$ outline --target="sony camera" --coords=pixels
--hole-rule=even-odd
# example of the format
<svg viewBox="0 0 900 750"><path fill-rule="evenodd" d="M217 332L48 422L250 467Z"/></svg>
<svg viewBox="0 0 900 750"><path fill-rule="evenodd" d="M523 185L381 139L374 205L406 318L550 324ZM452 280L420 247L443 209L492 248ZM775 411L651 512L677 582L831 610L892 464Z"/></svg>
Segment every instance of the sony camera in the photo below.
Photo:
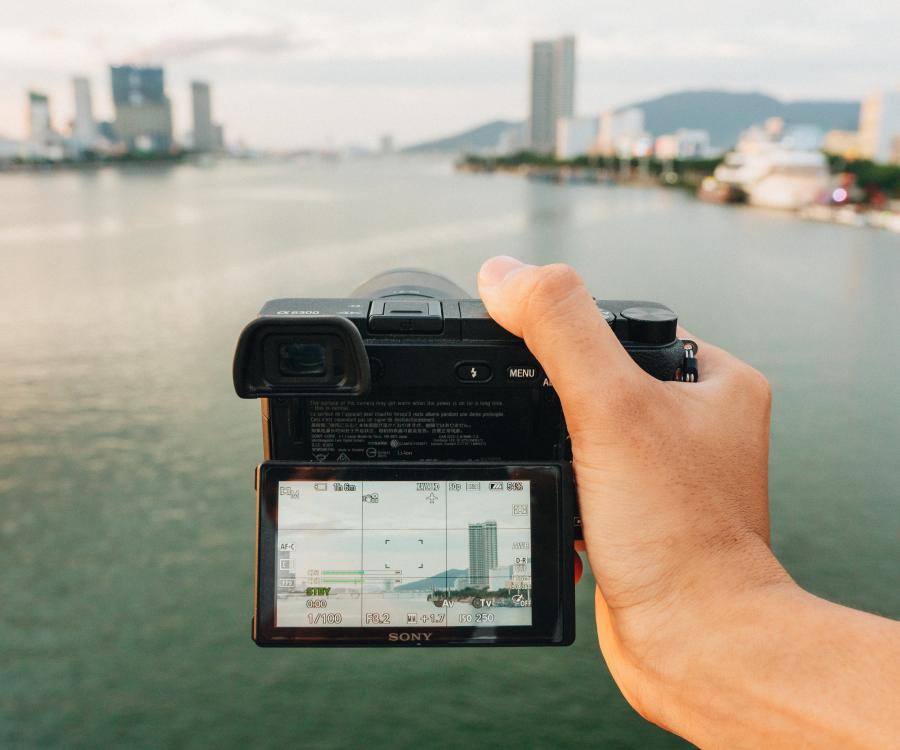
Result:
<svg viewBox="0 0 900 750"><path fill-rule="evenodd" d="M256 470L258 522L253 638L259 645L569 645L574 639L573 540L582 536L570 463L571 451L559 399L544 372L523 343L492 320L483 305L444 277L416 270L394 270L375 277L344 299L281 299L269 301L241 333L234 358L233 381L239 397L261 399L264 462ZM675 313L660 304L637 301L597 301L601 312L632 358L648 373L663 380L696 378L694 344L677 339Z"/></svg>

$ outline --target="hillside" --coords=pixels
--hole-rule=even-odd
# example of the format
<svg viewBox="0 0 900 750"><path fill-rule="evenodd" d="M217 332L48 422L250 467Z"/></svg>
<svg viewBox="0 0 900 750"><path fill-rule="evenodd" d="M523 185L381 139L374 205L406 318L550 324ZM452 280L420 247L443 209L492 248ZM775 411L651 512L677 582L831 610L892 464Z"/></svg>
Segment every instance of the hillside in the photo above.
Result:
<svg viewBox="0 0 900 750"><path fill-rule="evenodd" d="M720 91L686 91L637 102L628 106L644 110L646 129L655 136L673 132L679 128L695 128L709 130L713 146L728 147L734 144L743 130L770 117L782 117L786 122L818 125L824 130L837 129L854 130L858 126L859 102L831 101L809 101L787 102L759 93L735 93Z"/></svg>
<svg viewBox="0 0 900 750"><path fill-rule="evenodd" d="M506 130L520 124L516 122L503 120L496 120L453 135L414 145L403 149L403 153L413 154L420 153L456 153L477 151L494 148L497 146L501 136Z"/></svg>
<svg viewBox="0 0 900 750"><path fill-rule="evenodd" d="M448 579L451 586L456 578L463 577L468 575L468 569L450 569L433 576L397 586L393 590L421 591L444 590L447 586Z"/></svg>
<svg viewBox="0 0 900 750"><path fill-rule="evenodd" d="M654 136L673 132L679 128L700 128L710 131L712 145L728 148L735 143L741 131L770 117L776 116L783 117L786 122L818 125L824 130L836 129L855 130L858 123L859 101L805 101L785 102L762 93L738 93L722 91L684 91L633 103L621 108L638 107L644 111L647 130ZM405 149L403 153L451 153L474 152L496 148L503 132L519 123L513 121L495 120L460 133L418 144Z"/></svg>

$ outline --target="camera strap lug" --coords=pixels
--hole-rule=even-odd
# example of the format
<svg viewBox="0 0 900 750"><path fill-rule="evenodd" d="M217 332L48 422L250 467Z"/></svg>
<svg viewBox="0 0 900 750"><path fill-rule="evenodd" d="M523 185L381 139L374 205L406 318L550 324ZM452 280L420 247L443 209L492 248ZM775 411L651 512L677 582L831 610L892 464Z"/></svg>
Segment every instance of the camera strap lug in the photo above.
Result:
<svg viewBox="0 0 900 750"><path fill-rule="evenodd" d="M698 348L697 343L691 340L682 340L684 350L682 364L676 372L675 379L682 382L688 382L693 383L699 381L699 370L696 355Z"/></svg>

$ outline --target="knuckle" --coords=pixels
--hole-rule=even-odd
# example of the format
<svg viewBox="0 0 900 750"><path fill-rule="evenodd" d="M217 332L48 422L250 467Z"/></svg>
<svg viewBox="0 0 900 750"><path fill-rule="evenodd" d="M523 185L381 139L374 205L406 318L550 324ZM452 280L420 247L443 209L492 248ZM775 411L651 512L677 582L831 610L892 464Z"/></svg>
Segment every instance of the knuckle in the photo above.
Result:
<svg viewBox="0 0 900 750"><path fill-rule="evenodd" d="M564 316L571 298L583 289L580 277L574 269L564 264L552 264L536 270L526 298L526 319L533 329L545 323L554 321Z"/></svg>
<svg viewBox="0 0 900 750"><path fill-rule="evenodd" d="M762 400L769 401L771 400L772 391L771 386L767 378L759 371L752 367L748 367L747 378L748 388L754 395Z"/></svg>
<svg viewBox="0 0 900 750"><path fill-rule="evenodd" d="M738 374L737 383L741 392L753 404L765 410L770 409L772 398L772 390L768 379L759 371L749 365L743 364Z"/></svg>

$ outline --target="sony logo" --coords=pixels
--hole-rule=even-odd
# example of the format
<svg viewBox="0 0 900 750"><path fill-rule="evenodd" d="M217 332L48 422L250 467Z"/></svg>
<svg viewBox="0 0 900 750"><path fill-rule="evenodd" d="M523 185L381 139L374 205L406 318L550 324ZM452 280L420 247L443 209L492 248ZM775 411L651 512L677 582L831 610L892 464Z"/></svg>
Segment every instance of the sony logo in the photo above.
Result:
<svg viewBox="0 0 900 750"><path fill-rule="evenodd" d="M412 632L392 632L388 634L388 639L395 642L398 641L429 641L433 633L427 632L414 633Z"/></svg>

